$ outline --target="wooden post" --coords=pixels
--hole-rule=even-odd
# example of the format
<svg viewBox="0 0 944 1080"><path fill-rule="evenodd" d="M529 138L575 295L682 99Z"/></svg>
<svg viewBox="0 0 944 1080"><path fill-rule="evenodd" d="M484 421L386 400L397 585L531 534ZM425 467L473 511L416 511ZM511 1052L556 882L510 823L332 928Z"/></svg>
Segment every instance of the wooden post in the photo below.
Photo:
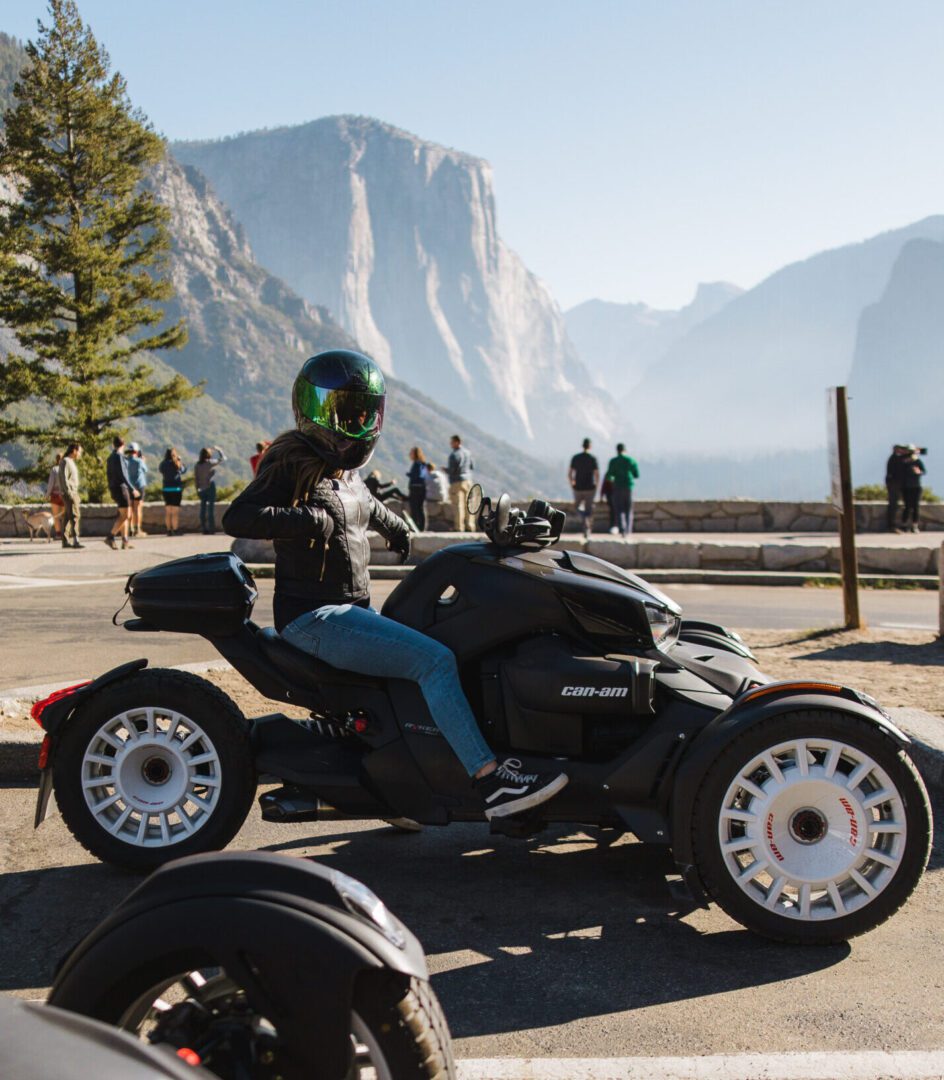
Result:
<svg viewBox="0 0 944 1080"><path fill-rule="evenodd" d="M841 568L845 629L860 629L867 626L860 613L858 589L858 575L855 536L855 514L852 487L846 388L838 387L829 390L830 450L832 477L833 501L840 513L840 536Z"/></svg>
<svg viewBox="0 0 944 1080"><path fill-rule="evenodd" d="M939 559L939 636L944 639L944 543L942 543Z"/></svg>

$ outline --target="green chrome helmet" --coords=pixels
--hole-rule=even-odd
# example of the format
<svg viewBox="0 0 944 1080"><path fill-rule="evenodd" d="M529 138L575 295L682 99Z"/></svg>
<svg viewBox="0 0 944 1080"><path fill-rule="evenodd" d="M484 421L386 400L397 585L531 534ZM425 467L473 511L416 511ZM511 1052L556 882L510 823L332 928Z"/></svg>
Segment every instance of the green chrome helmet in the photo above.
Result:
<svg viewBox="0 0 944 1080"><path fill-rule="evenodd" d="M369 460L382 429L385 400L385 381L379 367L366 355L350 350L331 350L315 355L306 361L294 383L292 402L297 427L331 469L349 470L360 468Z"/></svg>

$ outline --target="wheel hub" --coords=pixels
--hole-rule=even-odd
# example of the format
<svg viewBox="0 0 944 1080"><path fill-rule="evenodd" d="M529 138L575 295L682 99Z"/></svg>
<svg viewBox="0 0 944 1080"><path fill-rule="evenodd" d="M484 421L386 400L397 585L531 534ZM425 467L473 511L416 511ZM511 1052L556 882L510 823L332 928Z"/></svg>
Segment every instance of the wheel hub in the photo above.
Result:
<svg viewBox="0 0 944 1080"><path fill-rule="evenodd" d="M142 775L147 782L154 785L160 785L166 783L172 774L172 769L166 760L157 756L148 759L144 764L142 768Z"/></svg>
<svg viewBox="0 0 944 1080"><path fill-rule="evenodd" d="M790 821L789 826L791 836L801 844L814 844L822 840L828 830L828 824L824 815L817 809L810 807L805 807L795 812Z"/></svg>
<svg viewBox="0 0 944 1080"><path fill-rule="evenodd" d="M171 710L154 707L143 707L129 710L105 722L89 742L82 763L82 786L87 804L97 824L113 836L136 847L169 846L190 836L208 822L219 801L222 781L220 757L207 734L195 721Z"/></svg>

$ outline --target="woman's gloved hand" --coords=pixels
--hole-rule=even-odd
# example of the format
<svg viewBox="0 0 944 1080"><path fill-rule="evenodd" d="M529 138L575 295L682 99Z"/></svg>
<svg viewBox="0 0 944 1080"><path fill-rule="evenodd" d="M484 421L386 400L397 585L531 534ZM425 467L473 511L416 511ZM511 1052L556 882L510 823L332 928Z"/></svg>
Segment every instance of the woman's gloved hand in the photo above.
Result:
<svg viewBox="0 0 944 1080"><path fill-rule="evenodd" d="M409 531L405 530L388 540L388 549L400 555L402 564L407 562L410 556L411 550L411 539Z"/></svg>
<svg viewBox="0 0 944 1080"><path fill-rule="evenodd" d="M335 523L333 518L329 512L323 508L316 507L311 509L314 520L315 536L322 539L326 542L330 540L335 530Z"/></svg>

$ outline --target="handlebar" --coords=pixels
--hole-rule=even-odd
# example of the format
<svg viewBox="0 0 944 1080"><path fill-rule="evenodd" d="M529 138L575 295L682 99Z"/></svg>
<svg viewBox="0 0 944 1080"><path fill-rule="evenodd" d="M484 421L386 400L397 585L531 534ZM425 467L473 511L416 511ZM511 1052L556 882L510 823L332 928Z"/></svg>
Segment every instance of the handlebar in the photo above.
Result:
<svg viewBox="0 0 944 1080"><path fill-rule="evenodd" d="M552 507L546 500L533 499L526 511L513 507L510 498L506 493L501 495L493 508L491 499L483 495L480 487L476 485L469 494L470 505L477 487L477 495L480 500L476 517L478 525L492 543L499 548L526 547L545 547L554 544L560 537L566 516L563 512Z"/></svg>

